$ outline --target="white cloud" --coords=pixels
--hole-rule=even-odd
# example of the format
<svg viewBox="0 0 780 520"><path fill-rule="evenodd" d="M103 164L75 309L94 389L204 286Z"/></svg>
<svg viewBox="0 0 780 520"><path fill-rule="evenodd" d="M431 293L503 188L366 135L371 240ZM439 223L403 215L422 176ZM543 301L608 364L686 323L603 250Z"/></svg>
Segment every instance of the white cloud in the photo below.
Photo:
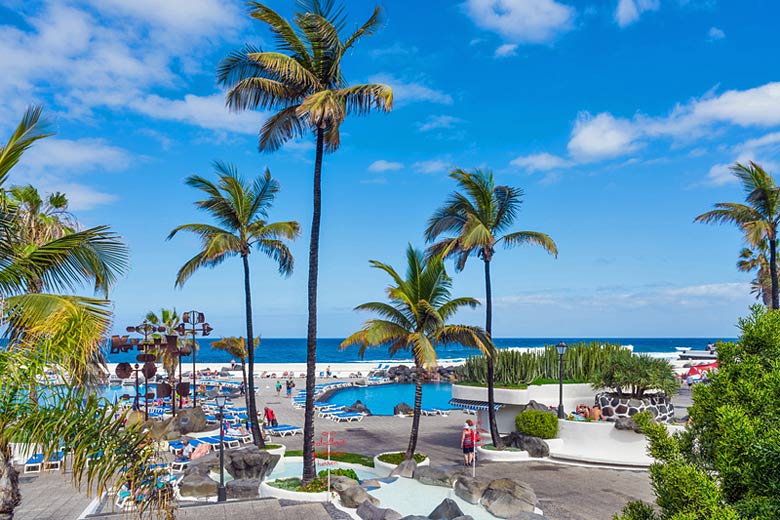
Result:
<svg viewBox="0 0 780 520"><path fill-rule="evenodd" d="M708 32L708 37L709 41L715 41L720 40L725 38L726 36L724 31L716 27L712 27Z"/></svg>
<svg viewBox="0 0 780 520"><path fill-rule="evenodd" d="M152 0L126 2L119 0L85 0L81 2L51 2L28 5L22 15L26 23L24 31L12 25L0 25L0 67L4 72L0 77L0 120L15 119L9 115L20 112L20 103L45 101L47 105L65 117L79 119L92 119L95 109L125 110L135 104L142 105L157 87L171 89L187 83L179 77L220 39L235 32L244 19L238 7L215 0L172 0L162 3Z"/></svg>
<svg viewBox="0 0 780 520"><path fill-rule="evenodd" d="M578 113L567 147L571 160L581 163L614 158L633 153L652 140L670 139L677 144L690 144L699 139L712 137L727 126L754 127L765 128L780 127L780 81L745 90L731 90L718 94L712 91L699 98L695 98L686 103L675 106L668 115L652 117L639 113L630 118L617 117L610 113L604 112L593 115L587 112ZM716 165L708 176L718 184L729 178L723 165ZM759 146L755 143L751 146L749 142L743 144L737 152L742 159ZM700 150L692 155L700 154Z"/></svg>
<svg viewBox="0 0 780 520"><path fill-rule="evenodd" d="M529 172L544 171L570 167L575 164L571 161L558 156L547 153L539 153L526 156L518 157L510 162L511 165L523 168Z"/></svg>
<svg viewBox="0 0 780 520"><path fill-rule="evenodd" d="M641 14L647 11L655 11L659 9L660 4L659 0L619 0L615 13L615 20L620 27L625 27L634 23L639 20Z"/></svg>
<svg viewBox="0 0 780 520"><path fill-rule="evenodd" d="M750 283L727 282L675 287L608 289L596 289L584 295L555 294L548 291L539 293L527 293L516 295L497 296L493 299L496 307L512 308L519 306L547 306L563 309L579 309L586 308L603 310L607 309L620 310L663 306L667 316L672 309L683 309L693 307L711 307L737 301L743 301L747 305L753 301L750 291Z"/></svg>
<svg viewBox="0 0 780 520"><path fill-rule="evenodd" d="M730 169L735 163L746 164L752 161L761 164L764 169L769 170L777 169L780 165L776 158L780 152L780 132L773 132L759 137L750 139L731 148L736 157L729 163L721 163L713 165L708 172L707 179L708 183L715 186L739 182L733 174Z"/></svg>
<svg viewBox="0 0 780 520"><path fill-rule="evenodd" d="M637 149L639 145L636 141L638 134L631 121L624 119L617 119L608 113L601 113L595 116L583 111L578 116L568 144L568 151L576 160L584 162L619 156Z"/></svg>
<svg viewBox="0 0 780 520"><path fill-rule="evenodd" d="M114 171L124 169L129 165L131 160L130 155L127 151L112 145L101 139L82 139L74 140L54 138L47 138L36 144L33 153L29 153L24 156L19 166L35 174L40 174L55 171L71 171L80 172L109 170Z"/></svg>
<svg viewBox="0 0 780 520"><path fill-rule="evenodd" d="M495 58L501 58L508 57L516 55L516 51L518 47L518 44L503 44L496 49L495 54Z"/></svg>
<svg viewBox="0 0 780 520"><path fill-rule="evenodd" d="M412 166L415 171L426 174L431 174L443 172L447 170L450 166L450 162L438 159L430 160L415 162Z"/></svg>
<svg viewBox="0 0 780 520"><path fill-rule="evenodd" d="M183 99L172 99L164 98L154 94L133 102L131 107L140 113L158 119L182 122L207 129L230 131L247 134L256 134L259 130L267 116L263 113L250 111L237 113L228 111L225 105L224 97L220 92L209 96L198 96L191 94L185 95Z"/></svg>
<svg viewBox="0 0 780 520"><path fill-rule="evenodd" d="M559 35L572 29L576 9L553 0L467 0L464 5L466 13L478 27L497 33L506 40L513 43L549 43Z"/></svg>
<svg viewBox="0 0 780 520"><path fill-rule="evenodd" d="M427 120L419 126L419 130L422 132L438 129L449 129L454 127L456 123L463 121L456 117L445 115L437 115L435 116L429 116Z"/></svg>
<svg viewBox="0 0 780 520"><path fill-rule="evenodd" d="M372 172L383 172L390 171L399 170L403 168L403 163L384 160L377 160L369 165L368 170Z"/></svg>
<svg viewBox="0 0 780 520"><path fill-rule="evenodd" d="M100 192L91 187L71 179L85 174L124 170L131 164L131 157L128 151L112 145L101 139L83 139L73 140L53 138L47 138L37 143L32 152L25 155L10 175L10 184L23 184L32 183L41 191L47 193L61 191L68 196L70 207L74 211L90 209L98 205L110 203L116 199L115 195Z"/></svg>
<svg viewBox="0 0 780 520"><path fill-rule="evenodd" d="M369 81L373 83L380 83L389 85L393 90L395 104L406 104L416 102L426 102L449 105L453 104L453 99L450 95L417 82L406 81L398 78L390 74L377 74L369 77Z"/></svg>
<svg viewBox="0 0 780 520"><path fill-rule="evenodd" d="M177 36L198 36L214 34L218 31L234 31L243 19L238 4L216 0L167 0L163 2L156 0L134 0L130 2L123 0L89 0L92 5L106 15L114 17L119 14L124 20L126 15L140 22L149 24L164 31L169 34L173 33Z"/></svg>

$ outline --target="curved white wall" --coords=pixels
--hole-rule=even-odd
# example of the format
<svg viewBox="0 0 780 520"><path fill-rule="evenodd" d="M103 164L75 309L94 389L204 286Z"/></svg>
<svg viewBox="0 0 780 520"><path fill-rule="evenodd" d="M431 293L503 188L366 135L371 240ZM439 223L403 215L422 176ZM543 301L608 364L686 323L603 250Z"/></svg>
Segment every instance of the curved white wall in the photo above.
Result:
<svg viewBox="0 0 780 520"><path fill-rule="evenodd" d="M506 405L497 411L496 418L498 430L502 433L507 433L515 431L514 421L518 411L516 406L526 404L532 400L549 406L557 410L559 399L559 386L555 384L547 385L533 385L525 389L494 389L495 402ZM564 409L567 413L575 409L577 405L581 403L591 405L595 402L595 395L600 390L594 390L590 384L564 384L563 389L563 397ZM452 388L452 397L466 400L487 401L487 387L477 387L454 384ZM487 412L480 412L478 418L483 425L487 425Z"/></svg>

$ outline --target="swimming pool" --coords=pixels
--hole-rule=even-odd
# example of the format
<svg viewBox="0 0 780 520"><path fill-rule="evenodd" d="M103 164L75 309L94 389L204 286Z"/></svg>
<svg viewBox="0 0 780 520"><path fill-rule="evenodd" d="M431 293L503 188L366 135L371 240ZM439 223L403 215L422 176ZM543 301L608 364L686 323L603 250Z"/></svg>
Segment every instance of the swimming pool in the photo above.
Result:
<svg viewBox="0 0 780 520"><path fill-rule="evenodd" d="M328 403L345 406L351 406L355 401L359 400L366 405L373 415L393 415L393 408L402 401L412 407L414 403L415 384L408 384L392 383L394 384L374 385L363 387L351 387L338 390L327 399ZM423 408L430 408L451 409L449 402L452 396L451 383L425 383L423 387L423 397L422 404Z"/></svg>

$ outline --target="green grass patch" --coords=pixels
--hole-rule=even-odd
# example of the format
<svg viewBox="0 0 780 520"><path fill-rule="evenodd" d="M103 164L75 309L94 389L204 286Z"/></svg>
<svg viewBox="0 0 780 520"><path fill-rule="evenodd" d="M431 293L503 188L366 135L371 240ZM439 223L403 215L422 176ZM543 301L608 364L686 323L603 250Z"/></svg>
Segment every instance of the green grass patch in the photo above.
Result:
<svg viewBox="0 0 780 520"><path fill-rule="evenodd" d="M308 486L301 486L301 479L293 477L294 478L280 479L267 482L270 486L288 491L310 493L315 493L322 492L327 490L327 478L323 479L318 477L313 480Z"/></svg>
<svg viewBox="0 0 780 520"><path fill-rule="evenodd" d="M278 444L266 444L264 448L261 448L267 450L279 449L283 447L282 445Z"/></svg>
<svg viewBox="0 0 780 520"><path fill-rule="evenodd" d="M368 467L374 467L374 462L372 457L359 454L339 452L332 452L330 458L335 461L362 465ZM285 452L285 457L303 457L303 450L289 450ZM317 458L326 459L328 455L325 453L317 452L316 454Z"/></svg>
<svg viewBox="0 0 780 520"><path fill-rule="evenodd" d="M405 460L405 452L398 452L396 453L389 453L383 454L378 457L379 460L388 464L398 465ZM418 464L427 458L425 455L419 453L415 453L413 457Z"/></svg>
<svg viewBox="0 0 780 520"><path fill-rule="evenodd" d="M327 480L328 472L333 476L342 476L358 481L360 480L357 474L354 470L350 469L345 469L337 468L335 469L323 470L318 473L319 477Z"/></svg>

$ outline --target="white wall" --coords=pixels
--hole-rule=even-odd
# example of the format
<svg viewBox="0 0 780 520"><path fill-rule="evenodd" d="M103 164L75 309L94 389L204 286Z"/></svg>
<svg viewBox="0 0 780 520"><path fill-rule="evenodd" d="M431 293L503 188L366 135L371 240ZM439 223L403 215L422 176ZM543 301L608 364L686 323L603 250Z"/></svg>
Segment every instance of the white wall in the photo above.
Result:
<svg viewBox="0 0 780 520"><path fill-rule="evenodd" d="M559 385L533 385L525 389L494 389L495 402L505 405L497 411L496 419L499 432L504 433L515 431L514 421L519 410L516 405L525 405L532 400L551 407L556 410L559 402ZM595 390L588 384L565 384L563 388L564 394L563 402L566 413L573 411L577 405L582 403L590 405L594 403L595 395L600 390ZM459 385L452 385L452 397L467 400L483 401L487 402L487 387L478 387ZM478 419L486 428L488 423L486 411L479 413Z"/></svg>

